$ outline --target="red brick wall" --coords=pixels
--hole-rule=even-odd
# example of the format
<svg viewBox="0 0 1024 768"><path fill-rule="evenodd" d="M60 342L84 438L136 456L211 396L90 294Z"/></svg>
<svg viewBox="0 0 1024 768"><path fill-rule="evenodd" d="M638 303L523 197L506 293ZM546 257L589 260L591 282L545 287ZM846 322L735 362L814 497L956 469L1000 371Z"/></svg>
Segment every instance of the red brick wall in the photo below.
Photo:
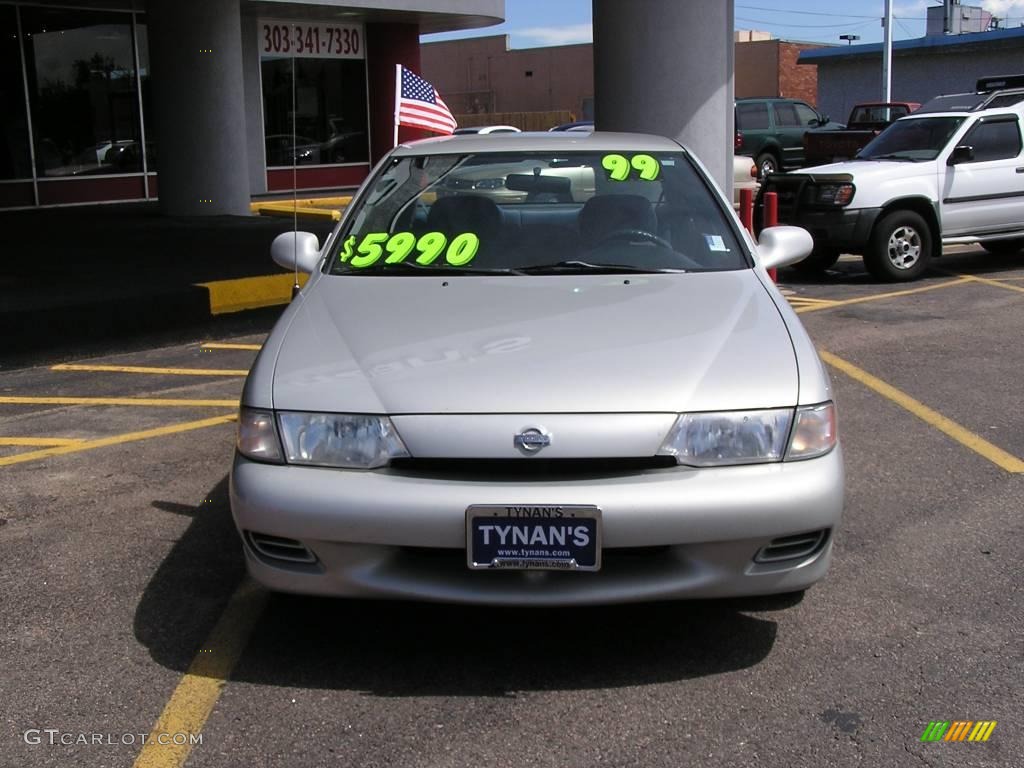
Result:
<svg viewBox="0 0 1024 768"><path fill-rule="evenodd" d="M741 42L735 44L734 73L735 98L769 98L778 96L779 77L778 73L779 43L776 39L760 41Z"/></svg>
<svg viewBox="0 0 1024 768"><path fill-rule="evenodd" d="M517 112L568 110L579 116L583 113L583 103L594 94L592 45L584 44L525 49L508 49L508 38L502 35L423 44L420 50L423 76L435 85L454 113ZM817 105L817 66L796 64L800 51L822 46L773 40L736 43L735 94L737 98L746 96L798 98Z"/></svg>
<svg viewBox="0 0 1024 768"><path fill-rule="evenodd" d="M779 63L778 67L779 87L779 96L785 98L794 98L803 100L815 106L818 102L817 65L797 65L797 59L801 51L821 47L816 45L779 42Z"/></svg>

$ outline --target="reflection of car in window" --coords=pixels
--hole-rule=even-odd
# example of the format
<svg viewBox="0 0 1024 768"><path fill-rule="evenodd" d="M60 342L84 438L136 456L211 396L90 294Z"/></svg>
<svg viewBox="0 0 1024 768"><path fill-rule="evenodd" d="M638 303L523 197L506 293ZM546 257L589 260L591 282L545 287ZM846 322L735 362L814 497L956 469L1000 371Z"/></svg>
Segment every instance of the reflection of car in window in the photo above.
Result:
<svg viewBox="0 0 1024 768"><path fill-rule="evenodd" d="M545 134L432 138L394 148L363 185L324 247L309 233L286 233L273 243L275 262L311 273L309 280L266 341L244 387L230 488L232 509L252 576L272 588L289 592L498 604L553 605L802 591L826 574L843 501L843 474L830 385L808 335L764 270L804 256L812 244L806 232L792 228L766 229L757 247L741 228L728 203L686 151L670 139L626 134ZM452 178L475 184L493 178L519 199L450 186Z"/></svg>
<svg viewBox="0 0 1024 768"><path fill-rule="evenodd" d="M266 162L268 166L290 166L294 163L301 164L321 164L321 144L313 139L299 135L294 137L289 134L267 135L265 139L266 149Z"/></svg>

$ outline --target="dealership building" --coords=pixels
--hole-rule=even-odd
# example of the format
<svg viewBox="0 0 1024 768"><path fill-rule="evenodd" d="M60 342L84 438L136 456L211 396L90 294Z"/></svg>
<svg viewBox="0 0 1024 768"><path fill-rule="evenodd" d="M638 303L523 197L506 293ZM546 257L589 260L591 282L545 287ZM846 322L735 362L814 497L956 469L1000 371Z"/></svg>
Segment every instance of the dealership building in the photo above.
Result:
<svg viewBox="0 0 1024 768"><path fill-rule="evenodd" d="M503 22L505 0L81 0L0 2L0 209L159 198L165 214L247 214L252 196L283 191L334 189L358 184L393 143L395 64L420 71L419 34L482 27ZM423 135L403 128L402 139Z"/></svg>

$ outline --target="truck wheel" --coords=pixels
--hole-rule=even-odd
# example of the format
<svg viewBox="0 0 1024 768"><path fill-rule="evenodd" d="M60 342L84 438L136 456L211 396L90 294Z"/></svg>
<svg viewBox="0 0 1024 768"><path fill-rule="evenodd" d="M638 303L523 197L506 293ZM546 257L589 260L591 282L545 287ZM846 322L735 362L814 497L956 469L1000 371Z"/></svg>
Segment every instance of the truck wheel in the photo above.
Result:
<svg viewBox="0 0 1024 768"><path fill-rule="evenodd" d="M905 282L919 279L929 267L932 250L932 233L927 223L919 214L908 210L897 210L886 215L877 223L870 239L864 258L865 267L876 279L892 282Z"/></svg>
<svg viewBox="0 0 1024 768"><path fill-rule="evenodd" d="M816 246L810 255L804 259L792 265L795 270L808 274L824 272L838 261L840 254L839 250Z"/></svg>
<svg viewBox="0 0 1024 768"><path fill-rule="evenodd" d="M761 181L769 174L779 172L779 163L775 156L769 152L764 152L757 157L755 162L758 170L758 177Z"/></svg>
<svg viewBox="0 0 1024 768"><path fill-rule="evenodd" d="M979 243L983 249L992 254L997 255L1011 255L1020 251L1024 246L1024 239L1007 239L1003 240L997 240Z"/></svg>

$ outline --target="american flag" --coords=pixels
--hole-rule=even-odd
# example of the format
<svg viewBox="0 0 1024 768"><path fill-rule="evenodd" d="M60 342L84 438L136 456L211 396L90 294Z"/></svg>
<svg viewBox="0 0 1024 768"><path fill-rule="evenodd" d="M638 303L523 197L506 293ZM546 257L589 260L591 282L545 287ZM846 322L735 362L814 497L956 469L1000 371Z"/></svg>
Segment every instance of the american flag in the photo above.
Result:
<svg viewBox="0 0 1024 768"><path fill-rule="evenodd" d="M432 132L443 134L451 134L458 125L445 103L432 85L403 66L399 65L399 91L396 107L396 125L403 125L425 129Z"/></svg>

